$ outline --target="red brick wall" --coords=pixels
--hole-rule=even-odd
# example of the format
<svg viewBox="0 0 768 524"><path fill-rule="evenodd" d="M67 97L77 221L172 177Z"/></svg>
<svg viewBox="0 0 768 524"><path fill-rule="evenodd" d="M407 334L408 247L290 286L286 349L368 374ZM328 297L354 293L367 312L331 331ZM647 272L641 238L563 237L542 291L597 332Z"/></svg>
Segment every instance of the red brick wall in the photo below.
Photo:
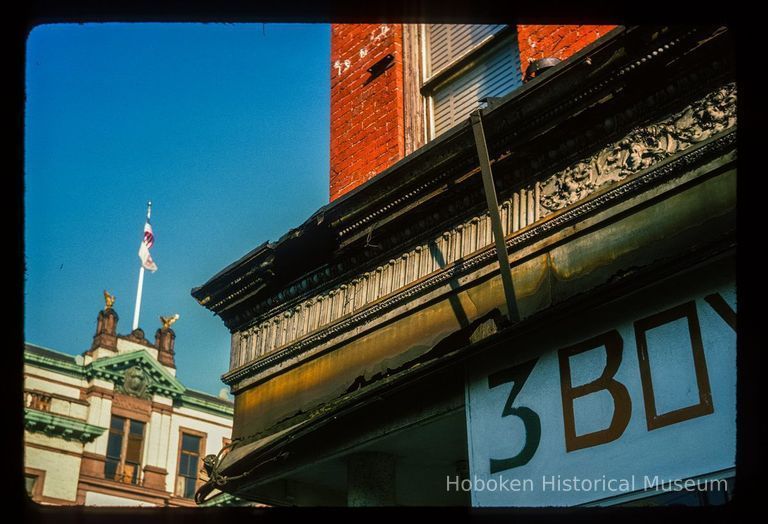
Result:
<svg viewBox="0 0 768 524"><path fill-rule="evenodd" d="M393 164L404 156L402 24L333 24L331 38L331 104L330 201L334 200ZM394 65L369 83L365 84L370 76L367 69L389 53L395 56Z"/></svg>
<svg viewBox="0 0 768 524"><path fill-rule="evenodd" d="M333 24L331 38L331 103L330 200L332 201L358 186L401 159L405 154L403 90L404 86L402 57L403 29L400 24ZM612 25L519 25L517 29L521 66L524 74L531 60L546 57L555 57L563 60L616 27ZM366 70L390 52L395 58L394 65L366 85L370 74Z"/></svg>
<svg viewBox="0 0 768 524"><path fill-rule="evenodd" d="M518 25L517 30L521 69L525 72L530 62L537 59L548 57L552 57L564 60L570 56L616 27L615 25Z"/></svg>

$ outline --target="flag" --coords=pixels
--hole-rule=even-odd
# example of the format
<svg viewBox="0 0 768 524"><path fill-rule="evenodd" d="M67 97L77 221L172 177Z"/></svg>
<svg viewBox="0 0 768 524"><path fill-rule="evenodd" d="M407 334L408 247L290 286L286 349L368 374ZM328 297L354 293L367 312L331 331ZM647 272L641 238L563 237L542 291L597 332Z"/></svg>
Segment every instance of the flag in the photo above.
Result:
<svg viewBox="0 0 768 524"><path fill-rule="evenodd" d="M157 270L157 267L150 254L149 249L154 245L154 237L151 225L147 219L144 229L144 236L142 240L138 254L144 268L153 272Z"/></svg>

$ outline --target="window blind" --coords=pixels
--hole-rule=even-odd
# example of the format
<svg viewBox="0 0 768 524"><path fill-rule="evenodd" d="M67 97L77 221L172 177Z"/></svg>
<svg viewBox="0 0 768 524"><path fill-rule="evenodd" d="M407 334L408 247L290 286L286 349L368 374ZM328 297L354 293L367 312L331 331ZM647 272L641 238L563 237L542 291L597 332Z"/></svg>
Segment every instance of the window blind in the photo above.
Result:
<svg viewBox="0 0 768 524"><path fill-rule="evenodd" d="M432 94L434 133L435 137L468 117L471 111L477 108L480 100L486 97L496 97L504 95L522 84L521 71L519 63L519 54L513 38L505 39L460 74L436 87Z"/></svg>
<svg viewBox="0 0 768 524"><path fill-rule="evenodd" d="M504 28L505 24L488 25L472 24L428 24L427 30L428 38L428 77L442 69L488 37Z"/></svg>

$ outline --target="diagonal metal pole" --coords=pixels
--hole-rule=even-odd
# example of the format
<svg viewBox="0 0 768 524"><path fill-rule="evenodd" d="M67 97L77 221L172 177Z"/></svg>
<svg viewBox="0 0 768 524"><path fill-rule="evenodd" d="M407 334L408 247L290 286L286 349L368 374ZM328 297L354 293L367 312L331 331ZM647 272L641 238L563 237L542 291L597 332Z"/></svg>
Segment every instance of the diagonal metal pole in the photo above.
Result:
<svg viewBox="0 0 768 524"><path fill-rule="evenodd" d="M489 211L503 286L506 299L509 320L513 323L520 320L509 261L509 257L503 232L496 193L482 121L481 110L477 109L471 113L470 117L481 170L483 186Z"/></svg>

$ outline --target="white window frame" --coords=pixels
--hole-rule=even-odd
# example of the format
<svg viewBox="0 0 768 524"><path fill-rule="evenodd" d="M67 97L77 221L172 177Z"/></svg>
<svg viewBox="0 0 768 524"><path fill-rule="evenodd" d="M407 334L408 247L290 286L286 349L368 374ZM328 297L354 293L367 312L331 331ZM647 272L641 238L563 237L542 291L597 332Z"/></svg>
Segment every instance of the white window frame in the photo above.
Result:
<svg viewBox="0 0 768 524"><path fill-rule="evenodd" d="M426 112L426 137L428 142L436 138L435 127L434 93L441 87L458 76L465 70L474 65L477 58L481 58L491 51L498 45L502 45L514 37L516 26L508 25L487 36L436 71L430 71L428 44L429 24L423 22L420 26L420 46L419 83L421 93L425 100Z"/></svg>

